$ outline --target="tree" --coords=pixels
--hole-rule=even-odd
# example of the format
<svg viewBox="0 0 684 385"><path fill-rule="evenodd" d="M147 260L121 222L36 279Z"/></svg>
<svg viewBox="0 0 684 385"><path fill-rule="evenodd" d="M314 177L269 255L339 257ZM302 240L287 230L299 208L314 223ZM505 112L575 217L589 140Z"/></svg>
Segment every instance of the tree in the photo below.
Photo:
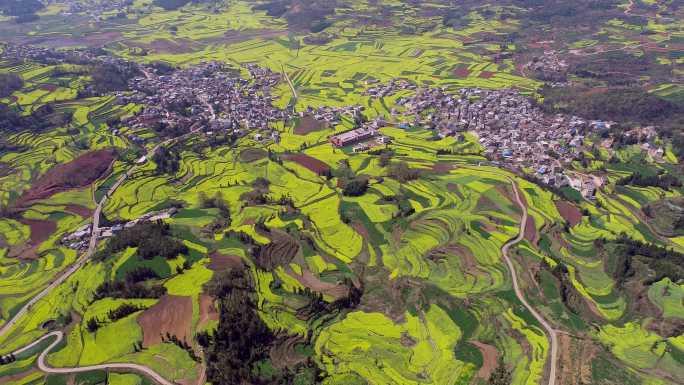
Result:
<svg viewBox="0 0 684 385"><path fill-rule="evenodd" d="M97 255L101 258L115 254L129 247L138 247L137 254L142 258L147 259L151 259L158 255L169 260L175 258L180 254L186 254L188 249L181 241L171 237L170 226L160 221L154 222L141 222L133 227L122 230L109 240L104 250Z"/></svg>
<svg viewBox="0 0 684 385"><path fill-rule="evenodd" d="M89 332L92 333L96 332L100 326L98 320L95 318L90 318L87 322L87 324L86 325Z"/></svg>
<svg viewBox="0 0 684 385"><path fill-rule="evenodd" d="M14 73L10 73L4 74L0 73L0 97L5 97L9 96L13 92L22 88L24 84L23 79L19 75Z"/></svg>
<svg viewBox="0 0 684 385"><path fill-rule="evenodd" d="M132 78L139 75L138 67L132 64L116 64L106 63L96 65L91 68L90 73L92 80L89 91L90 93L101 94L113 91L117 91L126 90L128 87L128 81Z"/></svg>
<svg viewBox="0 0 684 385"><path fill-rule="evenodd" d="M345 183L343 190L343 195L348 196L359 196L364 195L368 187L368 180L365 178L355 178Z"/></svg>
<svg viewBox="0 0 684 385"><path fill-rule="evenodd" d="M214 278L208 287L209 291L218 297L221 305L220 312L219 325L212 338L207 350L207 380L216 385L237 385L246 383L261 383L255 370L257 363L268 357L269 348L275 337L270 330L257 314L251 277L250 273L240 270L235 270L224 273Z"/></svg>
<svg viewBox="0 0 684 385"><path fill-rule="evenodd" d="M380 154L378 162L380 167L385 167L389 165L392 157L392 153L389 151L384 151Z"/></svg>
<svg viewBox="0 0 684 385"><path fill-rule="evenodd" d="M153 4L162 8L165 10L174 10L182 7L190 3L190 0L153 0Z"/></svg>
<svg viewBox="0 0 684 385"><path fill-rule="evenodd" d="M180 167L180 161L181 159L180 154L172 149L170 150L165 147L160 147L155 153L152 158L153 162L157 164L156 174L166 174L175 175Z"/></svg>
<svg viewBox="0 0 684 385"><path fill-rule="evenodd" d="M3 14L11 16L20 16L31 15L45 7L39 0L0 0L0 8Z"/></svg>
<svg viewBox="0 0 684 385"><path fill-rule="evenodd" d="M512 377L511 372L508 368L503 359L500 355L497 366L490 376L488 380L488 385L510 385L512 382Z"/></svg>
<svg viewBox="0 0 684 385"><path fill-rule="evenodd" d="M413 180L417 179L420 175L418 170L414 169L411 169L407 163L403 161L392 163L390 171L390 175L399 181L403 183Z"/></svg>

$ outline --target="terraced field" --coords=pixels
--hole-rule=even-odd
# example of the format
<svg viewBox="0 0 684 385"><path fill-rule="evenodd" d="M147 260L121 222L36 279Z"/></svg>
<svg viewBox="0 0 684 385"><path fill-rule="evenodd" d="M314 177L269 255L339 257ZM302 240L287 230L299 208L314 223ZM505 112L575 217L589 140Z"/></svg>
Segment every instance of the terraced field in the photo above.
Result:
<svg viewBox="0 0 684 385"><path fill-rule="evenodd" d="M682 258L684 237L678 224L682 187L637 186L620 182L631 175L683 177L672 144L656 139L666 150L661 160L646 154L640 143L607 149L597 145L572 164L572 173L598 175L603 184L593 200L570 188L550 189L488 159L478 137L470 133L442 138L426 127L400 125L395 112L410 90L375 98L362 93L375 83L404 78L419 87L440 87L453 94L463 87L514 88L539 101L542 82L527 75L513 58L522 21L504 5L472 12L458 29L415 5L387 0L386 24L349 18L350 8L364 16L378 5L363 1L336 10L324 35L293 30L284 18L272 17L241 0L215 8L200 3L169 11L136 0L128 17L108 17L96 23L77 13L69 25L52 26L63 5L53 3L41 13L41 22L11 29L0 18L0 37L57 47L88 46L137 62L170 64L184 69L204 61L220 60L244 77L244 64L254 63L287 76L274 87L275 106L297 112L324 106L363 106L364 119L386 118L378 132L391 141L364 152L332 146L329 136L358 126L353 117L343 114L338 125L323 124L304 114L269 127L280 134L280 141L245 135L226 144L203 129L174 139L162 138L154 127L128 125L126 119L144 111L145 105L120 103L114 92L84 97L83 88L93 82L90 67L79 65L0 60L0 73L18 74L25 84L0 101L24 117L49 106L52 115L66 114L70 119L39 132L18 129L0 138L0 322L8 328L0 337L0 382L10 384L90 384L205 383L212 372L212 339L231 318L225 309L231 293L249 289L250 311L268 333L268 343L250 372L266 384L285 372L299 377L295 384L493 384L499 374L510 384L681 384L684 377L684 287L676 265L660 265L666 257ZM31 301L84 255L61 239L88 224L101 205L100 225L113 228L153 213L172 213L146 227L142 237L135 226L99 241L93 257L33 305ZM614 41L587 38L571 43L579 55L599 46L624 51L652 43L633 40L633 26L614 19L600 26L600 33L625 37ZM646 25L665 41L678 34L677 23L663 19ZM162 147L177 156L177 166L170 173L152 153ZM243 271L250 287L222 287L221 278ZM654 85L651 92L674 100L681 94L679 85ZM43 373L43 365L56 368L90 367L82 371ZM347 185L363 181L364 191L350 194ZM64 337L43 355L51 336ZM600 143L599 134L586 138L587 143ZM83 162L107 153L101 163ZM45 336L35 347L20 349ZM399 166L412 173L399 175Z"/></svg>

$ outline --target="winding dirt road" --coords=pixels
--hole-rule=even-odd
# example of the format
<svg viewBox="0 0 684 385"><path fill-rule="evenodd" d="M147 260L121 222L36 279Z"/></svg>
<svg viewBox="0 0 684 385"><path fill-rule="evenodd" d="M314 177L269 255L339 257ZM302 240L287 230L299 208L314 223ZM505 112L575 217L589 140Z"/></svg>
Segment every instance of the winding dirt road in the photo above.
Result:
<svg viewBox="0 0 684 385"><path fill-rule="evenodd" d="M40 353L37 363L40 370L46 373L55 374L66 374L86 372L96 370L121 370L138 372L147 376L161 385L176 385L167 380L156 372L148 367L141 365L130 363L111 363L78 367L74 367L54 368L47 365L45 361L47 356L51 350L61 342L63 338L63 331L54 331L45 335L39 339L24 347L13 352L15 356L31 349L49 338L56 337L52 343Z"/></svg>
<svg viewBox="0 0 684 385"><path fill-rule="evenodd" d="M558 345L557 332L551 326L526 300L519 286L515 267L509 255L509 251L510 247L520 242L524 237L528 216L527 209L519 194L518 188L514 181L509 178L511 184L513 189L516 201L522 212L522 217L520 223L519 232L517 237L507 242L501 249L504 259L510 271L513 284L514 291L517 297L543 327L548 335L550 345L549 364L548 385L555 385L556 381L556 372L558 356Z"/></svg>

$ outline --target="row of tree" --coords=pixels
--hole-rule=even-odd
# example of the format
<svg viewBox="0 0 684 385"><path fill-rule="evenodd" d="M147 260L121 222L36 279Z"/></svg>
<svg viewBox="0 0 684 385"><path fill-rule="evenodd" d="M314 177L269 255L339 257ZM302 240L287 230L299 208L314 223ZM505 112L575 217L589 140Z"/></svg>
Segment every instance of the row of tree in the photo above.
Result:
<svg viewBox="0 0 684 385"><path fill-rule="evenodd" d="M658 187L668 191L672 188L678 188L682 187L682 182L676 177L670 174L654 175L644 175L638 172L636 172L620 179L615 183L622 186L629 185L643 187Z"/></svg>
<svg viewBox="0 0 684 385"><path fill-rule="evenodd" d="M22 88L24 84L22 77L17 74L13 73L0 73L0 98L6 97L12 94L13 92Z"/></svg>
<svg viewBox="0 0 684 385"><path fill-rule="evenodd" d="M197 355L192 347L187 341L179 339L176 335L171 335L168 331L166 334L161 336L162 342L172 343L179 347L187 352L193 361L197 362L201 362L201 358Z"/></svg>
<svg viewBox="0 0 684 385"><path fill-rule="evenodd" d="M36 20L39 18L35 13L44 8L44 4L38 0L0 0L0 9L4 15L11 16L15 16L15 21L19 23L28 22Z"/></svg>
<svg viewBox="0 0 684 385"><path fill-rule="evenodd" d="M155 170L157 174L164 174L175 175L178 171L180 167L180 163L181 157L178 151L161 146L155 153L152 158L152 160L157 166Z"/></svg>
<svg viewBox="0 0 684 385"><path fill-rule="evenodd" d="M169 260L175 258L180 254L187 254L188 250L187 246L180 241L172 237L169 225L161 221L152 222L144 221L130 228L124 229L111 238L104 249L99 254L99 258L104 258L122 251L129 247L137 247L137 255L145 259L151 259L158 255Z"/></svg>
<svg viewBox="0 0 684 385"><path fill-rule="evenodd" d="M37 108L30 115L23 115L18 111L6 104L0 102L0 132L14 132L27 131L39 133L55 127L65 126L72 121L73 113L68 111L57 111L51 103L47 103Z"/></svg>
<svg viewBox="0 0 684 385"><path fill-rule="evenodd" d="M109 297L114 298L159 298L165 294L167 289L163 286L158 284L150 285L143 283L132 283L125 281L107 281L98 286L95 292L95 299L101 299Z"/></svg>
<svg viewBox="0 0 684 385"><path fill-rule="evenodd" d="M220 315L218 328L211 336L206 333L198 335L198 341L203 344L206 350L207 366L207 380L215 385L236 385L248 383L257 384L263 383L256 369L258 362L268 358L268 353L271 345L275 339L274 335L258 314L256 306L253 281L248 271L240 270L231 270L214 276L205 289L220 301Z"/></svg>
<svg viewBox="0 0 684 385"><path fill-rule="evenodd" d="M618 283L622 283L636 274L634 262L635 258L646 264L653 271L654 275L644 283L649 284L660 280L667 277L674 282L679 282L684 279L684 254L678 252L664 247L631 239L623 234L614 242L615 248L614 252L618 257L613 273L614 277ZM606 244L606 240L600 240L599 246Z"/></svg>

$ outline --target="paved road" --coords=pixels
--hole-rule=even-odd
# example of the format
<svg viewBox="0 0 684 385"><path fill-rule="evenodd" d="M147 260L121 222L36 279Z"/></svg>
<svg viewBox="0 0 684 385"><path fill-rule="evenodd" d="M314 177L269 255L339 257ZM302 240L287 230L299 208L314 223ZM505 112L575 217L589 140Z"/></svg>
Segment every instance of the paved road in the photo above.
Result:
<svg viewBox="0 0 684 385"><path fill-rule="evenodd" d="M59 276L46 287L32 298L9 320L0 329L0 337L4 336L32 307L36 303L45 297L55 288L61 284L86 263L94 253L96 249L99 233L99 226L100 214L107 200L127 178L131 176L137 167L137 164L129 168L127 172L118 179L110 188L97 205L92 218L92 224L91 235L87 251L72 265L61 273ZM148 160L161 146L165 146L176 141L184 139L189 136L198 131L200 127L196 127L195 129L181 136L163 141L147 152L146 156Z"/></svg>
<svg viewBox="0 0 684 385"><path fill-rule="evenodd" d="M132 371L145 375L152 379L160 385L175 385L174 383L167 380L156 372L148 367L141 365L130 363L111 363L78 367L73 367L55 368L48 366L45 362L46 358L50 351L63 340L63 331L54 331L45 335L39 339L24 347L13 352L15 356L29 350L49 338L56 337L54 341L46 348L42 351L38 358L38 368L45 373L56 374L67 374L85 372L96 370L111 370L109 369Z"/></svg>
<svg viewBox="0 0 684 385"><path fill-rule="evenodd" d="M126 174L122 175L108 191L98 204L93 214L91 236L87 251L72 265L64 271L44 289L32 298L9 320L3 326L0 330L0 337L4 336L31 308L35 304L51 292L51 291L62 283L85 264L94 253L97 245L97 240L99 232L99 224L100 214L108 197L119 187L128 176L133 172L134 168L131 168Z"/></svg>
<svg viewBox="0 0 684 385"><path fill-rule="evenodd" d="M31 310L32 306L49 294L54 289L61 284L88 262L96 250L99 233L99 222L101 212L107 200L127 178L131 176L138 165L134 165L113 184L97 205L92 218L92 224L91 235L87 251L72 265L61 273L56 279L31 299L9 320L0 329L0 337L4 336L27 312ZM44 351L39 358L39 366L41 370L50 373L64 373L83 372L98 369L129 369L147 374L162 385L173 385L149 368L137 364L119 363L107 364L77 368L49 368L44 365L44 359L48 352L64 337L60 330L47 334L23 348L14 353L19 353L27 350L51 336L58 336L57 340ZM146 154L149 159L160 147L184 138L198 131L194 130L177 138L169 139L158 144Z"/></svg>
<svg viewBox="0 0 684 385"><path fill-rule="evenodd" d="M551 326L526 300L519 286L517 275L514 265L508 254L510 247L520 242L524 237L528 216L527 209L519 194L518 188L514 181L509 178L515 194L515 198L523 214L521 219L519 231L517 237L507 242L502 248L502 253L506 263L510 271L512 279L514 291L517 297L543 327L549 337L550 347L549 364L550 368L548 378L548 385L555 385L556 381L556 372L558 356L558 347L557 332Z"/></svg>

